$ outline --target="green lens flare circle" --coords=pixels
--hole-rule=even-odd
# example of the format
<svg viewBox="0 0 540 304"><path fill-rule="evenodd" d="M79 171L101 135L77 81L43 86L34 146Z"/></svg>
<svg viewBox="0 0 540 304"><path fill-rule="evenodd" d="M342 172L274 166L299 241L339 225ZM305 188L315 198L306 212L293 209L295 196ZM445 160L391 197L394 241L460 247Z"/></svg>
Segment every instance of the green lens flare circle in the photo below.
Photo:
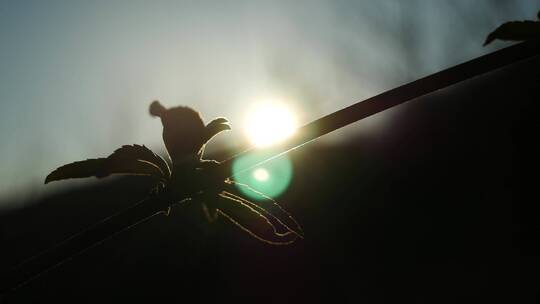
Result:
<svg viewBox="0 0 540 304"><path fill-rule="evenodd" d="M293 168L292 163L288 157L284 155L254 167L254 165L266 159L265 155L254 153L237 159L233 162L232 171L233 169L234 180L240 183L249 185L252 188L270 197L274 198L280 195L288 188L293 176ZM241 193L254 200L259 200L263 199L261 196L251 191L245 187L237 186ZM245 170L247 168L251 169Z"/></svg>

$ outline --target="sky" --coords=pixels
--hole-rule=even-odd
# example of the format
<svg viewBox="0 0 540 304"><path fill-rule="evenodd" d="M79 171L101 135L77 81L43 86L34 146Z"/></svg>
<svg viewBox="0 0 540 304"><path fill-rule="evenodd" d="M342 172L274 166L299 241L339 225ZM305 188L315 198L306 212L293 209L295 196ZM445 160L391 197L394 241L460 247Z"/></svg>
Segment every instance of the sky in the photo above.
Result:
<svg viewBox="0 0 540 304"><path fill-rule="evenodd" d="M394 0L372 1L120 1L0 1L0 202L9 196L22 200L62 186L42 186L45 176L56 167L72 161L106 156L123 144L144 144L156 151L162 151L161 123L147 114L151 100L159 99L165 106L188 105L198 110L206 120L221 116L228 117L234 130L217 141L214 147L235 149L243 144L242 122L250 105L265 98L279 100L294 109L301 124L397 86L509 45L504 42L496 42L487 47L481 47L485 36L504 21L534 19L540 6L536 1L405 1ZM349 139L351 134L365 132L384 122L384 114L328 136L326 141L333 143Z"/></svg>

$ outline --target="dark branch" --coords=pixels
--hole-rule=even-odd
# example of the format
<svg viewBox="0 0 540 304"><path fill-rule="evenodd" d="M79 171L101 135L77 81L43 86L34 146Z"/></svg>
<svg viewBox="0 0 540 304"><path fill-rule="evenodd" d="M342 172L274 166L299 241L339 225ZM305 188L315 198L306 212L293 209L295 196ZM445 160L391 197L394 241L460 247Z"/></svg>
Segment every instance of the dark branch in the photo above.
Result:
<svg viewBox="0 0 540 304"><path fill-rule="evenodd" d="M232 176L232 162L237 158L256 151L264 155L268 155L268 159L274 158L288 151L299 147L324 135L348 125L398 105L452 85L495 70L514 63L531 58L540 54L540 39L536 39L517 44L477 58L398 87L362 101L318 119L300 128L293 137L281 144L262 149L250 149L225 161L211 173L219 181ZM243 168L247 170L251 168Z"/></svg>

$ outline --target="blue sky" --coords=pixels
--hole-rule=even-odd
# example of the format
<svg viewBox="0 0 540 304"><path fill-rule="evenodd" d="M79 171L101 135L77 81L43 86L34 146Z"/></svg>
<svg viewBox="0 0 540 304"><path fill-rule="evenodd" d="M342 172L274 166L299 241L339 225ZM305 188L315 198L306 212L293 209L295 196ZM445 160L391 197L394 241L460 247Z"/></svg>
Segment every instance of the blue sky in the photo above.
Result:
<svg viewBox="0 0 540 304"><path fill-rule="evenodd" d="M144 144L158 151L162 150L160 122L148 116L147 107L152 100L158 99L168 106L183 104L197 108L206 119L226 115L232 122L233 130L217 144L240 145L243 139L239 124L247 107L257 99L269 97L287 100L299 113L299 121L303 123L404 83L508 45L499 41L486 48L481 47L485 35L502 22L509 20L533 19L540 8L537 1L316 1L6 1L0 0L0 151L2 169L0 173L0 200L12 196L27 197L62 187L58 185L43 187L42 182L47 173L66 162L107 155L122 144ZM369 120L329 137L329 141L339 141L347 134L369 129Z"/></svg>

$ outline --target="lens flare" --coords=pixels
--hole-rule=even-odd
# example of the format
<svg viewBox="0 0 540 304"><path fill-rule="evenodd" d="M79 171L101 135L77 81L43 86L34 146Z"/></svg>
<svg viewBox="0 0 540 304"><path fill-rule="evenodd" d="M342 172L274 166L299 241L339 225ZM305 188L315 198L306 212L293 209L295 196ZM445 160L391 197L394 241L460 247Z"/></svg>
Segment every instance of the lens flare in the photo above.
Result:
<svg viewBox="0 0 540 304"><path fill-rule="evenodd" d="M242 184L247 184L252 188L269 196L274 198L280 195L288 188L293 176L293 169L291 160L285 155L276 158L257 166L254 165L268 158L268 155L264 155L260 153L254 153L236 159L233 163L232 169L234 176L234 180ZM248 197L255 200L259 200L263 198L244 187L237 187L241 192ZM244 168L252 168L247 170Z"/></svg>
<svg viewBox="0 0 540 304"><path fill-rule="evenodd" d="M267 181L269 178L269 174L267 170L263 168L257 168L253 173L253 177L257 180L261 182Z"/></svg>
<svg viewBox="0 0 540 304"><path fill-rule="evenodd" d="M297 127L296 119L291 110L284 105L276 102L263 102L255 105L248 114L245 124L246 133L250 141L257 147L264 147L280 141L294 134Z"/></svg>

